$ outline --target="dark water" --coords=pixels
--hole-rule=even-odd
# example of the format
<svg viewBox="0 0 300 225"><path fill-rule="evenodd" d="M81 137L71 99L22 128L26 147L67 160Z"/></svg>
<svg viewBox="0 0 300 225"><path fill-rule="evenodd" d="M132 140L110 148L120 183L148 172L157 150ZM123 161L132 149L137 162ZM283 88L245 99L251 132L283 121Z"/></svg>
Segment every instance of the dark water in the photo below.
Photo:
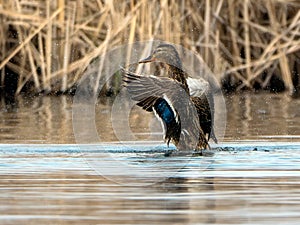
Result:
<svg viewBox="0 0 300 225"><path fill-rule="evenodd" d="M31 100L19 99L19 107L8 112L3 105L0 114L0 209L0 224L207 224L298 224L300 216L300 101L291 99L283 95L257 94L256 95L233 96L226 99L227 109L227 125L224 140L217 145L211 144L215 151L210 151L206 156L176 155L165 157L166 147L161 141L160 128L151 115L143 113L135 108L130 115L129 125L136 136L136 141L118 143L120 136L112 127L123 125L121 116L117 118L118 124L111 124L111 103L99 103L96 108L96 116L95 123L102 142L98 143L77 145L73 132L72 119L72 99L64 97L44 97Z"/></svg>

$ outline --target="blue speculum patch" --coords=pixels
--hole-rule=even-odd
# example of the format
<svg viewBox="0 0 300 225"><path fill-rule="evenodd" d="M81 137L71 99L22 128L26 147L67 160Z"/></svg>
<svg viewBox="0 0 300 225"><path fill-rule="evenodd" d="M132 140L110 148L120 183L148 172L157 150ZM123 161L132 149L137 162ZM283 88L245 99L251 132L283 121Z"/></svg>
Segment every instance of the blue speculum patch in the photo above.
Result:
<svg viewBox="0 0 300 225"><path fill-rule="evenodd" d="M162 119L166 124L170 124L171 122L175 120L175 116L174 113L171 108L169 104L163 99L159 99L157 103L155 105L155 109L157 113Z"/></svg>

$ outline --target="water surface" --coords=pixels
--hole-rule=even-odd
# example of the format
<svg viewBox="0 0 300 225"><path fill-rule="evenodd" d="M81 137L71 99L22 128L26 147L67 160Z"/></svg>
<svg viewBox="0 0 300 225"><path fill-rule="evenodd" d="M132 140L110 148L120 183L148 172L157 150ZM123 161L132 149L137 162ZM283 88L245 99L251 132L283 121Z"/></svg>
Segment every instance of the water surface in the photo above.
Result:
<svg viewBox="0 0 300 225"><path fill-rule="evenodd" d="M207 224L287 224L298 224L300 217L300 100L291 100L284 95L259 94L255 95L246 94L241 96L232 96L227 98L227 128L223 142L212 146L217 149L207 156L177 155L165 157L166 146L160 140L161 136L159 124L155 123L151 114L146 114L135 108L130 117L130 126L138 141L119 143L111 124L111 102L99 102L96 108L96 125L102 142L98 143L77 145L73 134L72 119L72 99L65 97L44 97L32 99L19 99L18 108L8 110L3 106L0 113L0 200L0 224ZM118 170L118 164L122 166L131 170ZM99 170L102 165L107 166L107 170Z"/></svg>

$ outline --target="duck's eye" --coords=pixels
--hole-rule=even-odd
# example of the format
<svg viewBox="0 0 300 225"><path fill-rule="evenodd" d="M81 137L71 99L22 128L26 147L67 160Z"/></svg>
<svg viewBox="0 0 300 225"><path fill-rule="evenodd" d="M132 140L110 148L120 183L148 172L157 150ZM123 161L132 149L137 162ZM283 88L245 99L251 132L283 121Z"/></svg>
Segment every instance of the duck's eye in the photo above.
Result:
<svg viewBox="0 0 300 225"><path fill-rule="evenodd" d="M153 54L157 54L157 53L161 52L161 49L156 49Z"/></svg>
<svg viewBox="0 0 300 225"><path fill-rule="evenodd" d="M166 50L166 48L162 47L160 47L155 50L156 53L161 52L167 51Z"/></svg>

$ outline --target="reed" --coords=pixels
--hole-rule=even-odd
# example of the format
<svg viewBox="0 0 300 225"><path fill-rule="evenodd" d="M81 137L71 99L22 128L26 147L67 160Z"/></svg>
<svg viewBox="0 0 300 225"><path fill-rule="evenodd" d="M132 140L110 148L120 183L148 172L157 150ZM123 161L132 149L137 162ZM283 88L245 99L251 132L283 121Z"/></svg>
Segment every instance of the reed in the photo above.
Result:
<svg viewBox="0 0 300 225"><path fill-rule="evenodd" d="M84 71L94 58L108 51L115 46L151 39L158 39L182 45L187 48L195 50L201 54L204 60L224 87L235 90L252 89L277 89L281 82L290 93L300 89L299 79L300 59L300 4L298 0L222 0L218 1L208 0L192 0L184 1L170 0L148 1L144 0L112 1L103 1L91 0L87 1L69 0L9 0L0 2L0 77L1 87L5 86L8 81L5 77L10 72L16 76L17 84L16 95L23 91L53 93L65 93L77 84Z"/></svg>

